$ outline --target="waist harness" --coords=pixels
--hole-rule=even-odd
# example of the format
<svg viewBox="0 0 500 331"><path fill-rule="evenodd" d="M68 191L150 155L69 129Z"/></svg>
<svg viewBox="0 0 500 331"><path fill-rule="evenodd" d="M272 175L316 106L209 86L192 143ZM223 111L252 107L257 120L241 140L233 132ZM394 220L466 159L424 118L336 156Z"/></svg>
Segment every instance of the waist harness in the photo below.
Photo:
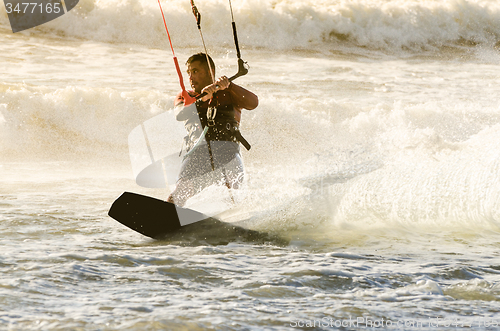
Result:
<svg viewBox="0 0 500 331"><path fill-rule="evenodd" d="M197 111L202 127L206 141L226 141L239 142L248 150L250 150L251 146L245 138L241 134L239 130L239 125L235 118L235 111L232 105L222 105L207 108L202 106L197 103L196 105ZM197 139L203 138L201 137Z"/></svg>

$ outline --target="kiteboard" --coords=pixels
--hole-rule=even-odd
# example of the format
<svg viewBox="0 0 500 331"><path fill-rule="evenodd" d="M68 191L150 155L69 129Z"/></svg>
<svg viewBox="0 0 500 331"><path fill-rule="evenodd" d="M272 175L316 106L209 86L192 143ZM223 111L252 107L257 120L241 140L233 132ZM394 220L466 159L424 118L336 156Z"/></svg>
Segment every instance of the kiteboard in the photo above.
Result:
<svg viewBox="0 0 500 331"><path fill-rule="evenodd" d="M124 192L119 198L115 200L110 209L108 215L120 223L145 236L155 239L160 239L166 235L174 232L187 225L210 219L210 217L193 210L177 206L169 202L135 193L129 192Z"/></svg>

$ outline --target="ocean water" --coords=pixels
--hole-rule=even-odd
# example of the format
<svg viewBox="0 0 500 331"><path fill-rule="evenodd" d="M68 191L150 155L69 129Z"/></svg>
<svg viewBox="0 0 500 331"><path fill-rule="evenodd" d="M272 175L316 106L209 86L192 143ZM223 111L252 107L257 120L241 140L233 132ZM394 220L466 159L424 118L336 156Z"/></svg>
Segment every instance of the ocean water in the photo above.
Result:
<svg viewBox="0 0 500 331"><path fill-rule="evenodd" d="M81 0L78 6L67 14L41 26L13 35L4 7L0 5L0 254L0 330L382 330L496 330L500 321L500 3L496 0L356 0L350 1L232 0L243 59L249 63L250 72L236 82L259 95L259 108L242 113L242 132L253 147L242 151L246 172L245 186L235 194L237 205L220 216L222 223L210 223L154 241L132 231L106 216L111 203L125 190L165 199L167 190L142 188L136 184L129 157L127 135L140 124L171 109L179 84L156 0ZM229 8L227 1L197 0L205 42L216 63L218 74L230 76L237 71ZM188 0L161 1L177 57L182 64L192 54L203 49ZM213 187L190 203L208 203L222 189Z"/></svg>

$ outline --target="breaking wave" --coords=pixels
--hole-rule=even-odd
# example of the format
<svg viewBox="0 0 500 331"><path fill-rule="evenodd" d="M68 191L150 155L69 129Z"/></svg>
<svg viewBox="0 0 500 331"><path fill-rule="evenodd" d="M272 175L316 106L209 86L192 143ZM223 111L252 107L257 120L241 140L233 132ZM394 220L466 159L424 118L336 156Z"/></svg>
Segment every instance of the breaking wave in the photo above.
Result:
<svg viewBox="0 0 500 331"><path fill-rule="evenodd" d="M276 50L315 47L319 45L331 48L348 47L358 47L390 51L401 50L422 51L448 46L455 47L468 47L482 45L497 47L500 36L500 3L495 0L466 1L462 0L438 1L393 0L319 1L264 0L252 1L234 0L232 4L242 46L247 47L262 47ZM109 43L124 43L141 44L153 47L167 47L167 40L157 2L153 0L80 0L78 6L63 17L23 33L51 33L61 37L78 38ZM220 45L232 44L231 19L228 2L220 0L198 1L197 5L202 15L202 27L209 46ZM167 22L176 47L199 46L199 38L189 1L183 0L162 1ZM8 29L8 19L4 8L0 5L0 27Z"/></svg>

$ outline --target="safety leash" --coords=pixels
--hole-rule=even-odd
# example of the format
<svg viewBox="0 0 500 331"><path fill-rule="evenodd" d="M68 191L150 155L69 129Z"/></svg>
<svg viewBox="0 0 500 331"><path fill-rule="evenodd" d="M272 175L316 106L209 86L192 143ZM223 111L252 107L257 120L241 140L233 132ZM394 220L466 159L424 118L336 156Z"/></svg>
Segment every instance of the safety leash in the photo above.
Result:
<svg viewBox="0 0 500 331"><path fill-rule="evenodd" d="M203 46L205 52L207 64L208 64L210 74L213 84L215 81L214 71L210 62L208 53L204 39L201 27L201 15L198 10L195 4L194 5L194 0L190 0L193 14L195 17L198 29ZM208 126L212 126L215 125L215 119L217 111L216 107L208 107L207 114ZM198 96L197 99L198 100L203 96Z"/></svg>
<svg viewBox="0 0 500 331"><path fill-rule="evenodd" d="M180 86L182 90L181 94L184 100L184 106L187 106L194 103L197 99L193 97L191 97L185 88L182 73L179 66L177 58L175 54L171 39L166 22L166 21L162 8L160 1L161 0L158 0L158 2L162 16L165 28L169 40L171 51L172 49L173 58L177 73L179 78Z"/></svg>
<svg viewBox="0 0 500 331"><path fill-rule="evenodd" d="M212 79L212 83L215 82L214 72L213 68L212 68L209 60L208 53L206 46L201 28L201 15L198 10L193 0L191 0L191 3L192 11L195 17L197 24L198 29L202 43L204 48L205 54L207 58L207 63L209 67L210 74Z"/></svg>
<svg viewBox="0 0 500 331"><path fill-rule="evenodd" d="M202 42L207 59L207 61L213 84L215 81L214 70L211 66L208 53L201 28L201 15L198 10L195 4L194 5L194 0L190 0L193 14L196 20L198 29ZM241 76L246 74L248 70L245 66L240 54L236 31L236 27L231 6L231 14L233 18L233 35L235 39L235 43L237 52L239 68L244 68L239 70L237 74L231 77L227 80L231 81ZM207 115L207 125L204 130L202 136L198 140L197 145L199 141L204 138L208 130L208 127L215 126L215 119L217 112L217 107L208 107L206 115ZM210 141L207 140L208 150L210 158L212 170L213 172L215 168L211 146ZM231 185L228 178L226 173L223 170L226 183L227 188L228 186L230 197L234 205L235 201L233 195L231 192ZM197 96L196 100L199 100L208 93L204 93L198 96Z"/></svg>

